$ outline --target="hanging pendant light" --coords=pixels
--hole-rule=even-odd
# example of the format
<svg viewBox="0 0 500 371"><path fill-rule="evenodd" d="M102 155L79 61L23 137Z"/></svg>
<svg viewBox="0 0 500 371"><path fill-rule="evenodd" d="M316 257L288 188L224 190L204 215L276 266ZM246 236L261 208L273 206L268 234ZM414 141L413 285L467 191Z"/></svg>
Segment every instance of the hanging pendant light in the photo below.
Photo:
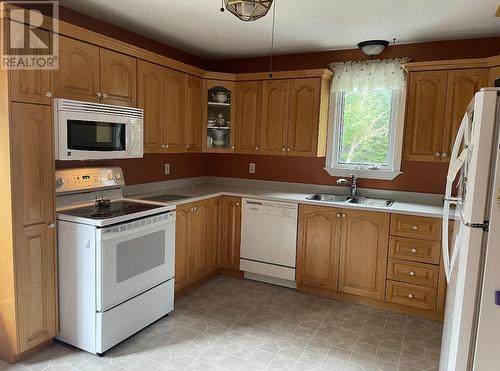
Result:
<svg viewBox="0 0 500 371"><path fill-rule="evenodd" d="M227 10L243 21L254 21L266 15L271 7L273 0L224 0L225 6Z"/></svg>

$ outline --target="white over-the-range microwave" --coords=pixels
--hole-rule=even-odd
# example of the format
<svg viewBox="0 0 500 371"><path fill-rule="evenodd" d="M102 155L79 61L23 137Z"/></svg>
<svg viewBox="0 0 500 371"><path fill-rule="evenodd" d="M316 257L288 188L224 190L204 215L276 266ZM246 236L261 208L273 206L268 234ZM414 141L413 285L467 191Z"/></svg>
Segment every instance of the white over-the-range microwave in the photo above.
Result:
<svg viewBox="0 0 500 371"><path fill-rule="evenodd" d="M131 158L138 158L143 157L143 110L141 109L103 104L63 99L55 99L54 106L55 156L56 160L85 160Z"/></svg>

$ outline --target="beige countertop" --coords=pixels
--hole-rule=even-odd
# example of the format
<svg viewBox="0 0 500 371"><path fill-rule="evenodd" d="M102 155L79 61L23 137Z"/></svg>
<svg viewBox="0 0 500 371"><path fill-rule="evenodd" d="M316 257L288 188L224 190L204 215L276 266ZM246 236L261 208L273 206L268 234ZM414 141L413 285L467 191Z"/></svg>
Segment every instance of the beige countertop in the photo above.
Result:
<svg viewBox="0 0 500 371"><path fill-rule="evenodd" d="M281 191L271 188L261 187L257 188L228 184L196 184L176 188L156 189L150 192L146 189L142 192L135 192L135 194L126 197L130 199L138 199L142 197L164 194L186 196L187 198L164 203L170 205L179 205L219 196L233 196L245 198L254 198L266 200L296 203L350 209L366 210L411 215L441 218L443 207L439 204L435 204L412 202L406 202L396 201L391 207L381 207L355 204L351 204L346 202L329 202L308 200L305 198L316 192L313 190L307 193L294 191Z"/></svg>

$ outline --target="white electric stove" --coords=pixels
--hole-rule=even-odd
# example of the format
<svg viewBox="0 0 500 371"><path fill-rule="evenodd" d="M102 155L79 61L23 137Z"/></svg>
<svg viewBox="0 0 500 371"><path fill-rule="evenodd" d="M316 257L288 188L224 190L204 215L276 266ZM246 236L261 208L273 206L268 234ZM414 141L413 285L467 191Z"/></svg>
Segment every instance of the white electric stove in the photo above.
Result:
<svg viewBox="0 0 500 371"><path fill-rule="evenodd" d="M57 339L95 354L101 354L112 347L173 310L174 288L175 207L122 198L122 189L125 185L122 170L118 168L80 168L56 171L56 190L59 280L59 306L60 330Z"/></svg>

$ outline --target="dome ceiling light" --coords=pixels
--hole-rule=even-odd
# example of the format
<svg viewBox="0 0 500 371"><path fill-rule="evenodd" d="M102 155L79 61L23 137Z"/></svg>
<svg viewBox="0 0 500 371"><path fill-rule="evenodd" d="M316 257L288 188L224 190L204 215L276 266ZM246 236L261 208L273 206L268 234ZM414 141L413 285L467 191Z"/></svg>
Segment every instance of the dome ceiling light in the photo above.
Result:
<svg viewBox="0 0 500 371"><path fill-rule="evenodd" d="M385 40L369 40L358 43L358 47L362 50L363 53L369 56L375 56L381 53L385 48L385 47L389 45L389 41Z"/></svg>
<svg viewBox="0 0 500 371"><path fill-rule="evenodd" d="M253 21L261 18L266 15L271 7L273 0L224 0L225 8L234 15L241 20L246 22Z"/></svg>

